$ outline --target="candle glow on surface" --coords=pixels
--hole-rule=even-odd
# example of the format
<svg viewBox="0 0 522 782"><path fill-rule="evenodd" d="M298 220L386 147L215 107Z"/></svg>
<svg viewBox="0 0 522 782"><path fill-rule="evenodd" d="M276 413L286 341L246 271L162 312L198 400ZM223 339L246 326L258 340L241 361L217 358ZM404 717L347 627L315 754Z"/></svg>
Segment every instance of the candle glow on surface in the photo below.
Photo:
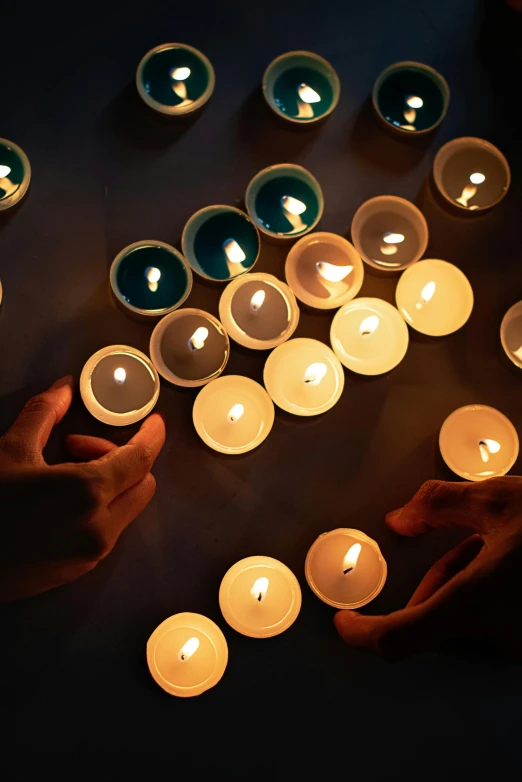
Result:
<svg viewBox="0 0 522 782"><path fill-rule="evenodd" d="M228 261L231 263L243 263L246 259L246 255L238 243L234 239L230 238L223 243L223 248Z"/></svg>
<svg viewBox="0 0 522 782"><path fill-rule="evenodd" d="M194 654L198 649L200 645L199 639L195 637L191 637L181 648L178 655L178 659L182 662L187 662Z"/></svg>
<svg viewBox="0 0 522 782"><path fill-rule="evenodd" d="M324 279L330 282L339 282L343 280L352 272L354 267L349 265L347 266L336 266L324 261L318 261L316 264L316 268L319 275Z"/></svg>

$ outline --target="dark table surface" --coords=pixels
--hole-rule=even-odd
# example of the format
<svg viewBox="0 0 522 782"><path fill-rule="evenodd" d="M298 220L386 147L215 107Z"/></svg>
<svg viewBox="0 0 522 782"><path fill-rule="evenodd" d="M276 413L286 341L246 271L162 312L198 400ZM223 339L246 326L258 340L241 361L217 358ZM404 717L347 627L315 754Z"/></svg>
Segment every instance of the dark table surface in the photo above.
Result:
<svg viewBox="0 0 522 782"><path fill-rule="evenodd" d="M410 541L394 535L383 524L385 512L405 502L425 479L448 476L438 457L437 433L445 417L460 405L477 402L498 407L522 433L521 378L502 358L498 337L502 314L522 296L520 236L522 154L516 112L520 102L521 18L503 4L453 0L407 0L368 2L225 2L205 9L200 3L132 2L55 8L53 3L19 3L1 11L0 134L22 145L34 168L31 189L20 207L2 216L0 227L0 272L5 294L0 320L0 427L4 430L27 398L67 372L78 376L87 357L106 344L126 343L147 351L151 327L128 319L111 302L107 277L111 259L126 244L151 237L178 245L184 223L198 208L215 203L241 204L248 180L264 166L289 161L307 166L323 186L326 206L320 229L347 235L354 210L370 196L391 192L417 202L431 229L427 257L443 258L463 268L475 291L475 309L465 328L445 339L427 339L412 332L408 356L394 372L370 380L347 373L343 399L324 416L306 421L277 412L273 432L261 448L235 459L209 451L198 439L190 419L195 393L163 384L158 406L167 419L168 441L155 467L158 494L104 562L76 583L2 609L5 653L3 702L19 769L8 778L29 778L26 764L45 753L77 753L69 779L78 779L90 758L97 762L97 779L109 778L108 753L117 755L120 772L137 752L168 759L167 772L225 768L250 776L265 765L276 780L286 768L312 771L312 759L347 776L362 768L365 778L455 779L465 769L478 780L494 769L497 779L519 779L516 702L522 692L521 670L484 655L482 649L452 649L392 665L345 647L333 627L333 612L309 591L302 572L306 551L319 533L337 526L359 527L378 541L389 564L388 583L367 612L387 612L403 605L428 567L457 539L448 532ZM187 701L167 696L149 677L144 656L148 635L167 616L183 610L205 613L223 628L230 648L229 666L219 686L201 697ZM267 641L244 638L227 627L218 610L218 587L224 572L240 558L258 553L278 557L296 572L303 588L303 607L297 622L285 634ZM151 47L172 39L202 48L214 64L218 83L209 107L193 122L174 127L157 120L137 99L132 81L139 58ZM421 143L393 139L377 126L367 105L373 82L384 66L404 58L426 62L445 74L453 93L449 113L436 135ZM498 144L510 161L514 181L505 202L487 214L455 216L438 204L428 184L433 155L447 139L474 134ZM269 60L289 49L308 49L326 57L339 72L343 90L338 108L323 127L300 131L280 125L263 103L259 82ZM102 435L123 443L137 427L116 431L93 420L78 400L49 443L48 460L60 460L63 435L71 431ZM266 354L233 347L227 371L261 380ZM331 314L303 312L297 334L328 341ZM367 267L362 294L393 301L397 277L374 276ZM216 313L221 289L196 280L188 304ZM257 269L282 276L286 250L264 243Z"/></svg>

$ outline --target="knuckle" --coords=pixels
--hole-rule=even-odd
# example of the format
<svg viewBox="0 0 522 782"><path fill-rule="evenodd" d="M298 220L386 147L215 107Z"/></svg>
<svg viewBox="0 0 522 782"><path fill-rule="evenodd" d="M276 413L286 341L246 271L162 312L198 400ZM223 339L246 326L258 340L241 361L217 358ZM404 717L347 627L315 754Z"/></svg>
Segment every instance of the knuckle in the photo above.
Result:
<svg viewBox="0 0 522 782"><path fill-rule="evenodd" d="M85 562L93 567L111 551L112 546L108 538L103 529L93 524L94 525L86 525L80 532L78 536L78 552L80 556Z"/></svg>
<svg viewBox="0 0 522 782"><path fill-rule="evenodd" d="M103 479L96 471L92 470L86 465L75 472L72 480L71 489L74 504L79 512L89 514L97 510L103 503L104 490L105 488Z"/></svg>
<svg viewBox="0 0 522 782"><path fill-rule="evenodd" d="M152 464L153 460L153 456L151 448L147 445L139 443L141 444L132 444L133 453L133 457L135 464L139 467L145 467Z"/></svg>
<svg viewBox="0 0 522 782"><path fill-rule="evenodd" d="M416 497L417 501L429 509L435 511L441 509L446 505L447 495L444 482L442 481L433 479L425 482L421 487Z"/></svg>
<svg viewBox="0 0 522 782"><path fill-rule="evenodd" d="M37 395L28 400L24 406L24 413L46 413L53 409L53 406L46 394L42 392L42 394Z"/></svg>

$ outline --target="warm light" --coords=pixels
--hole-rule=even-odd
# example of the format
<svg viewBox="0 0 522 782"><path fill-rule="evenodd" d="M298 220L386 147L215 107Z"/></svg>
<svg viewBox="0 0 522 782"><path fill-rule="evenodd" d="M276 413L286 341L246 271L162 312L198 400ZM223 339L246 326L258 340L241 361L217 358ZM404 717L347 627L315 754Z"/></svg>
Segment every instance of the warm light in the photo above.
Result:
<svg viewBox="0 0 522 782"><path fill-rule="evenodd" d="M359 328L361 336L369 336L378 328L379 324L379 317L376 315L370 315L363 320Z"/></svg>
<svg viewBox="0 0 522 782"><path fill-rule="evenodd" d="M340 282L353 271L353 266L336 266L324 261L320 261L315 264L317 272L326 280L332 282Z"/></svg>
<svg viewBox="0 0 522 782"><path fill-rule="evenodd" d="M473 184L477 185L482 184L485 180L486 178L484 174L480 173L474 173L470 175L470 180Z"/></svg>
<svg viewBox="0 0 522 782"><path fill-rule="evenodd" d="M238 243L234 239L230 238L223 243L223 248L228 261L231 263L241 263L246 260L246 256L244 252Z"/></svg>
<svg viewBox="0 0 522 782"><path fill-rule="evenodd" d="M417 309L421 309L425 303L428 303L432 298L435 292L436 288L436 284L434 281L430 281L422 289L419 302L417 302L416 307Z"/></svg>
<svg viewBox="0 0 522 782"><path fill-rule="evenodd" d="M310 104L319 102L321 101L321 97L315 90L304 83L299 85L299 86L297 91L300 99L306 103Z"/></svg>
<svg viewBox="0 0 522 782"><path fill-rule="evenodd" d="M170 73L171 78L179 81L183 81L187 79L191 74L191 69L187 67L177 67L179 68L172 69Z"/></svg>
<svg viewBox="0 0 522 782"><path fill-rule="evenodd" d="M154 267L148 267L145 272L145 275L148 281L152 283L157 283L161 276L161 272L158 268Z"/></svg>
<svg viewBox="0 0 522 782"><path fill-rule="evenodd" d="M423 100L419 96L415 96L411 95L406 98L406 104L410 107L414 109L422 108L423 104Z"/></svg>
<svg viewBox="0 0 522 782"><path fill-rule="evenodd" d="M357 563L362 547L360 543L354 543L349 549L344 557L342 566L343 570L343 574L346 575L352 571L355 567Z"/></svg>
<svg viewBox="0 0 522 782"><path fill-rule="evenodd" d="M230 423L235 423L243 416L244 412L244 406L239 403L233 405L228 414L227 418Z"/></svg>
<svg viewBox="0 0 522 782"><path fill-rule="evenodd" d="M327 366L323 363L314 363L309 365L305 372L304 378L304 382L310 385L317 386L325 376L327 372Z"/></svg>
<svg viewBox="0 0 522 782"><path fill-rule="evenodd" d="M501 448L501 444L492 439L481 439L479 442L479 448L481 457L483 462L486 463L489 461L490 454L494 454L499 452Z"/></svg>
<svg viewBox="0 0 522 782"><path fill-rule="evenodd" d="M299 215L303 213L306 209L306 205L300 200L290 196L284 195L281 199L281 203L284 209L293 215Z"/></svg>
<svg viewBox="0 0 522 782"><path fill-rule="evenodd" d="M389 245L402 243L405 240L405 236L403 234L390 232L386 232L383 236L383 242Z"/></svg>
<svg viewBox="0 0 522 782"><path fill-rule="evenodd" d="M119 367L114 370L114 379L116 383L120 385L124 383L126 379L126 371L123 367Z"/></svg>
<svg viewBox="0 0 522 782"><path fill-rule="evenodd" d="M181 662L186 662L190 659L200 646L200 642L198 638L194 637L190 637L187 642L183 645L178 654L178 660Z"/></svg>
<svg viewBox="0 0 522 782"><path fill-rule="evenodd" d="M12 169L9 166L5 165L0 165L0 179L7 177L11 172Z"/></svg>
<svg viewBox="0 0 522 782"><path fill-rule="evenodd" d="M264 290L258 290L252 297L250 303L251 310L257 313L262 306L265 300L266 295Z"/></svg>
<svg viewBox="0 0 522 782"><path fill-rule="evenodd" d="M251 590L251 594L258 602L262 602L266 596L266 594L268 589L269 581L267 577L261 577L255 581Z"/></svg>
<svg viewBox="0 0 522 782"><path fill-rule="evenodd" d="M457 203L459 203L463 206L472 210L477 208L475 205L469 206L469 200L475 196L477 191L477 187L473 185L466 185L463 189L462 193L459 197L455 199Z"/></svg>
<svg viewBox="0 0 522 782"><path fill-rule="evenodd" d="M204 347L205 342L209 335L209 331L207 328L202 326L203 327L198 327L188 342L190 350L198 350Z"/></svg>

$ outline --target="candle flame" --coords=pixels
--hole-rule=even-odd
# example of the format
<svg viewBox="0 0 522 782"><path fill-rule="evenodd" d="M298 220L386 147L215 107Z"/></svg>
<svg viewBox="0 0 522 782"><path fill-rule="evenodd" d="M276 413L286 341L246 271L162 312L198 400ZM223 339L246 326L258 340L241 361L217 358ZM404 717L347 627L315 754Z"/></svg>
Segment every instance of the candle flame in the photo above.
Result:
<svg viewBox="0 0 522 782"><path fill-rule="evenodd" d="M317 272L326 280L332 282L340 282L353 271L353 266L337 266L324 261L320 261L315 264Z"/></svg>
<svg viewBox="0 0 522 782"><path fill-rule="evenodd" d="M474 185L478 185L483 183L486 179L485 175L479 172L470 175L470 180Z"/></svg>
<svg viewBox="0 0 522 782"><path fill-rule="evenodd" d="M429 281L423 288L420 295L420 300L416 303L416 308L420 310L423 306L431 300L435 292L436 288L436 283L433 281Z"/></svg>
<svg viewBox="0 0 522 782"><path fill-rule="evenodd" d="M261 577L256 580L253 585L251 591L250 589L251 594L258 602L262 602L266 596L269 584L269 579L265 577Z"/></svg>
<svg viewBox="0 0 522 782"><path fill-rule="evenodd" d="M380 321L378 315L370 315L363 320L360 325L360 332L361 336L369 336L378 328Z"/></svg>
<svg viewBox="0 0 522 782"><path fill-rule="evenodd" d="M402 243L405 239L404 235L400 233L386 232L383 236L383 242L389 245Z"/></svg>
<svg viewBox="0 0 522 782"><path fill-rule="evenodd" d="M422 108L424 104L423 105L423 100L419 96L409 95L406 99L406 104L410 107L414 109Z"/></svg>
<svg viewBox="0 0 522 782"><path fill-rule="evenodd" d="M158 288L158 282L161 276L161 272L158 268L154 267L148 267L145 271L145 276L148 282L148 287L152 292L156 292Z"/></svg>
<svg viewBox="0 0 522 782"><path fill-rule="evenodd" d="M5 165L0 165L0 179L7 177L11 172L12 169L9 166Z"/></svg>
<svg viewBox="0 0 522 782"><path fill-rule="evenodd" d="M259 311L263 304L265 300L265 295L266 297L265 291L260 289L252 296L250 303L251 310L255 313Z"/></svg>
<svg viewBox="0 0 522 782"><path fill-rule="evenodd" d="M190 659L200 646L200 642L198 638L194 637L190 637L187 641L182 647L178 654L178 660L181 662L186 662Z"/></svg>
<svg viewBox="0 0 522 782"><path fill-rule="evenodd" d="M223 243L223 248L228 261L231 263L241 263L246 260L246 255L238 243L234 239L230 238Z"/></svg>
<svg viewBox="0 0 522 782"><path fill-rule="evenodd" d="M496 440L484 438L479 441L479 448L481 457L483 462L486 463L488 462L491 454L499 453L501 446Z"/></svg>
<svg viewBox="0 0 522 782"><path fill-rule="evenodd" d="M170 73L171 78L179 81L183 81L187 79L191 74L191 69L188 67L178 67L171 70Z"/></svg>
<svg viewBox="0 0 522 782"><path fill-rule="evenodd" d="M317 103L321 101L321 96L312 88L304 83L301 83L299 86L297 91L300 99L305 103L310 104Z"/></svg>
<svg viewBox="0 0 522 782"><path fill-rule="evenodd" d="M352 571L355 567L357 563L362 547L360 543L354 543L348 550L343 560L342 568L343 570L343 574L346 575Z"/></svg>
<svg viewBox="0 0 522 782"><path fill-rule="evenodd" d="M115 382L119 385L122 385L126 380L126 371L123 367L119 367L114 370L114 378Z"/></svg>
<svg viewBox="0 0 522 782"><path fill-rule="evenodd" d="M327 372L327 366L323 363L314 363L308 366L305 372L304 377L304 382L310 385L315 386L319 385L319 384L325 376Z"/></svg>
<svg viewBox="0 0 522 782"><path fill-rule="evenodd" d="M198 350L203 348L206 340L209 335L209 330L205 327L202 326L197 328L193 335L189 339L188 343L191 350Z"/></svg>
<svg viewBox="0 0 522 782"><path fill-rule="evenodd" d="M456 202L467 208L472 209L477 208L474 206L469 206L469 200L475 196L478 188L474 185L466 185L463 190L460 196L456 198Z"/></svg>
<svg viewBox="0 0 522 782"><path fill-rule="evenodd" d="M244 406L239 403L233 405L228 414L227 418L230 423L235 423L243 416L244 412Z"/></svg>
<svg viewBox="0 0 522 782"><path fill-rule="evenodd" d="M299 215L303 213L306 209L306 204L299 200L291 196L284 195L281 199L281 204L286 211L293 215Z"/></svg>

